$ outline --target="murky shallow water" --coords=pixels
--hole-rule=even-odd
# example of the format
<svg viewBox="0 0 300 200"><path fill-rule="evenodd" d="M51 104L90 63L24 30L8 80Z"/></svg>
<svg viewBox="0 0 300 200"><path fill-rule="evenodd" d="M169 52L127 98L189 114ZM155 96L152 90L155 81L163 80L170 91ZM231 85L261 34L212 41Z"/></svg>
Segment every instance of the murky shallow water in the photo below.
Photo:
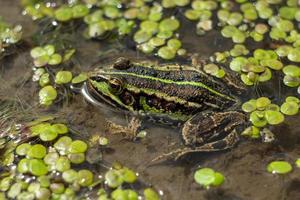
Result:
<svg viewBox="0 0 300 200"><path fill-rule="evenodd" d="M87 104L81 96L77 94L68 104L64 104L61 113L68 122L81 132L93 134L99 133L106 134L110 141L110 150L103 153L103 159L109 163L118 161L133 169L139 173L142 180L153 185L158 189L163 191L165 199L179 200L183 199L191 200L195 199L224 200L295 200L300 199L300 170L296 169L290 174L283 176L275 176L266 172L266 166L269 161L280 158L292 162L300 156L300 117L289 117L283 124L272 129L277 139L274 144L264 144L258 141L243 140L236 148L229 151L218 153L196 153L189 155L177 162L169 161L150 166L147 165L153 158L161 154L177 148L181 145L180 133L173 129L151 124L146 124L147 136L144 140L137 142L127 141L116 135L110 135L104 132L103 120L108 118L126 123L126 115L113 115L104 110ZM30 44L27 48L19 49L17 54L0 62L0 98L19 98L22 102L35 107L36 110L42 110L36 106L38 101L37 88L30 80L31 72L28 51ZM122 49L111 51L99 58L99 52L112 48L109 44L97 41L82 41L78 45L78 65L83 71L87 71L95 63L104 63L121 55L136 58L142 58L141 54L129 49ZM213 51L228 47L230 43L220 38L213 32L204 38L194 37L187 33L191 30L185 29L183 41L190 51L197 52L204 57L208 57ZM30 41L29 36L35 31L31 19L20 15L21 9L17 0L0 0L0 15L12 23L19 23L23 25L26 41ZM210 167L223 173L227 180L221 187L204 190L193 181L193 172L200 166ZM274 80L271 85L260 88L253 92L254 97L260 94L275 96L279 99L290 91L284 91L280 81Z"/></svg>

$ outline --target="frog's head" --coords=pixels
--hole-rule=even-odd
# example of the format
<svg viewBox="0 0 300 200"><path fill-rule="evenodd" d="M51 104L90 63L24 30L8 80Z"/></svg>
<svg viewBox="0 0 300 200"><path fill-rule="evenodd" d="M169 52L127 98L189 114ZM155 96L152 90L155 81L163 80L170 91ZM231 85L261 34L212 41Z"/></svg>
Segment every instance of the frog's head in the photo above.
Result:
<svg viewBox="0 0 300 200"><path fill-rule="evenodd" d="M103 102L112 106L128 110L133 110L132 106L134 105L135 100L133 96L129 91L125 91L126 81L126 76L123 76L122 73L125 70L130 67L128 61L123 59L119 59L113 66L107 68L101 69L97 69L89 74L89 78L84 87L83 92L84 96L88 99L94 104L103 104Z"/></svg>

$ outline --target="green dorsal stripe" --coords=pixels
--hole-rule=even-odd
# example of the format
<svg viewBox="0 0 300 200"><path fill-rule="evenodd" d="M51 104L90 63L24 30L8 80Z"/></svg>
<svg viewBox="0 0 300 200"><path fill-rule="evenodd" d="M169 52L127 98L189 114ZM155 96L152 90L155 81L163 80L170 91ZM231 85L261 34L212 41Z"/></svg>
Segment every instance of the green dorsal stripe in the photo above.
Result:
<svg viewBox="0 0 300 200"><path fill-rule="evenodd" d="M137 77L151 80L155 81L159 81L163 83L172 84L183 85L187 85L199 87L203 88L209 91L214 94L232 101L234 101L234 99L226 95L220 93L216 91L211 88L200 82L186 81L176 81L178 82L171 80L167 79L163 79L155 77L145 75L141 75L133 73L123 72L103 72L104 74L113 75L125 75Z"/></svg>

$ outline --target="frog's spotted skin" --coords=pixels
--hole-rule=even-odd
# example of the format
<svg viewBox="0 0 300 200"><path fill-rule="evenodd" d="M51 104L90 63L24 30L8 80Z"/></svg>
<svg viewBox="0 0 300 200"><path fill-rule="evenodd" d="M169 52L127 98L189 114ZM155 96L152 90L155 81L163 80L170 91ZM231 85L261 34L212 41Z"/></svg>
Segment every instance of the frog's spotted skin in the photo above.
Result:
<svg viewBox="0 0 300 200"><path fill-rule="evenodd" d="M83 94L91 103L99 105L104 103L116 108L145 116L150 116L160 122L174 124L174 123L183 124L182 134L186 145L191 146L186 148L179 154L197 151L212 151L225 149L233 146L237 140L235 127L245 122L244 114L234 111L229 111L232 107L237 105L241 101L233 95L230 88L223 82L200 71L188 66L168 65L159 66L140 63L134 63L124 59L107 68L97 69L89 74L89 78L83 88Z"/></svg>

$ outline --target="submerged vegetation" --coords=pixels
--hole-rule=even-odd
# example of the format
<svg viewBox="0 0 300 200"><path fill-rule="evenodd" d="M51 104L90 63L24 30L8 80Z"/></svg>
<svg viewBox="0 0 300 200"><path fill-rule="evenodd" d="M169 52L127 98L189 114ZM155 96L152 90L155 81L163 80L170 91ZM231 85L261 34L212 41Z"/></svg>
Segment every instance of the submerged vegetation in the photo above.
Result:
<svg viewBox="0 0 300 200"><path fill-rule="evenodd" d="M217 0L166 0L158 1L146 0L128 1L116 0L112 1L98 0L51 1L37 0L22 0L25 14L30 16L41 26L47 24L33 39L35 43L30 52L33 72L32 78L40 88L38 95L40 105L47 108L70 97L70 86L79 87L81 83L88 79L88 74L80 70L76 61L76 42L72 41L72 37L80 35L85 39L97 42L121 42L133 44L132 47L146 55L157 57L161 60L190 59L194 53L184 41L182 33L186 27L186 23L196 24L194 32L200 37L205 37L215 30L223 40L229 40L232 44L221 51L215 52L204 62L203 66L195 66L212 76L222 79L226 78L227 74L234 73L239 76L244 86L251 90L261 84L268 84L276 75L284 86L293 95L282 98L261 96L249 99L240 106L249 118L248 127L240 134L255 139L262 138L266 142L274 141L274 134L268 129L272 126L282 124L286 118L299 114L300 99L295 96L300 93L300 34L299 30L300 14L300 6L298 0L258 0L253 3L245 0ZM5 118L0 120L1 129L0 138L1 163L0 178L0 199L74 199L81 194L84 199L90 196L103 200L136 200L142 198L148 200L161 199L156 190L141 182L136 172L118 163L113 163L110 168L100 162L96 164L103 171L95 170L94 163L89 163L87 157L89 151L93 146L75 133L68 125L52 117L10 122L10 114L14 108L4 106L1 112L5 114ZM10 26L0 18L0 59L11 52L14 45L20 43L22 34L21 26ZM209 168L201 168L194 172L194 181L205 188L220 186L226 182L222 174ZM265 167L269 173L284 174L291 172L293 168L289 161L272 161ZM105 137L99 137L99 143L102 149L109 145L109 140ZM140 132L138 137L143 138L147 132ZM300 167L300 159L296 159L295 166Z"/></svg>

